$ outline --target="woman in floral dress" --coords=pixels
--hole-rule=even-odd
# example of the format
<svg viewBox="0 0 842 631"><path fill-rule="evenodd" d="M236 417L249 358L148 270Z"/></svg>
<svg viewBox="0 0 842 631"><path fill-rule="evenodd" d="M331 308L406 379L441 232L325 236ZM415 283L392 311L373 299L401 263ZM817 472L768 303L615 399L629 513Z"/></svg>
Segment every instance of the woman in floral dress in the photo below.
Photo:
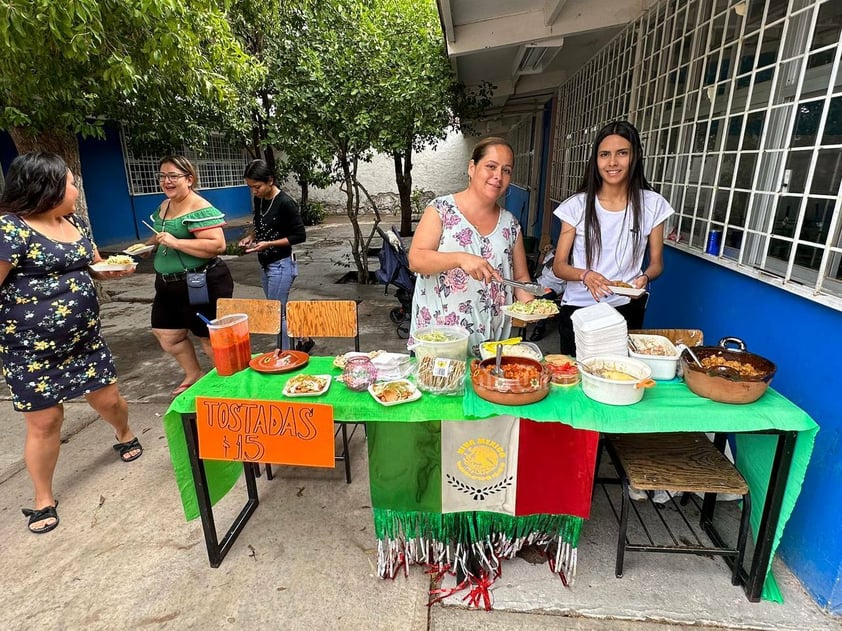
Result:
<svg viewBox="0 0 842 631"><path fill-rule="evenodd" d="M92 272L88 266L101 260L86 223L73 214L78 192L71 173L61 158L49 153L27 153L16 158L10 166L0 204L0 358L15 409L23 413L27 429L24 448L25 463L34 487L34 509L23 509L30 530L37 534L48 532L58 526L57 504L51 484L58 459L65 401L84 396L93 409L114 428L117 444L113 445L125 463L141 456L142 447L129 427L127 403L118 391L116 371L111 353L100 333L99 306L91 276L100 279L119 277L132 272Z"/></svg>
<svg viewBox="0 0 842 631"><path fill-rule="evenodd" d="M488 137L476 144L468 166L469 184L465 190L433 200L424 213L413 238L409 253L410 268L418 274L414 293L409 345L414 343L414 334L417 329L433 325L458 325L469 331L469 348L474 348L484 340L504 339L510 334L511 320L502 313L502 307L512 302L512 290L500 283L501 277L528 282L530 278L520 225L512 214L498 205L497 201L505 192L511 180L513 165L513 150L503 138ZM531 301L533 296L516 288L514 297L523 302Z"/></svg>

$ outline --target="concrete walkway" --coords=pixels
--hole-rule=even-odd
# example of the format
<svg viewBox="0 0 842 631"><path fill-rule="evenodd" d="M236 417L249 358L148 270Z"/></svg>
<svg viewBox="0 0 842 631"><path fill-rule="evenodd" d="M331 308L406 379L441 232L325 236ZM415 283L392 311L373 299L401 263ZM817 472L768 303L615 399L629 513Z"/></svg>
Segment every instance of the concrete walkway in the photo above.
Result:
<svg viewBox="0 0 842 631"><path fill-rule="evenodd" d="M567 589L542 565L532 565L519 558L506 563L494 590L494 612L465 610L460 600L427 607L430 578L417 568L393 581L375 577L376 548L371 517L364 436L359 431L352 442L353 484L345 485L343 471L276 467L276 479L258 479L261 504L220 568L209 568L199 521L184 521L160 419L181 376L174 362L162 354L148 328L152 289L151 261L144 261L134 276L106 285L115 298L102 308L105 335L116 355L123 393L130 402L131 422L146 451L135 463L121 464L112 449L113 435L83 401L66 404L65 439L55 479L61 524L54 532L38 537L27 532L20 508L31 504L31 486L22 464L23 423L6 396L0 403L0 536L4 577L0 598L0 629L242 629L265 628L316 631L323 629L446 630L477 628L496 630L590 629L647 631L693 627L725 629L840 630L842 625L818 609L783 565L776 562L776 572L787 602L751 604L731 582L721 560L668 555L627 556L625 579L613 578L616 523L604 496L597 494L593 516L582 532L576 585ZM308 242L298 249L301 272L291 297L360 298L361 345L365 349L404 350L387 313L399 303L379 285L335 284L349 269L348 220L335 217L308 231ZM262 297L255 258L244 257L230 262L238 297ZM215 510L221 529L237 513L244 489L236 488ZM346 349L320 342L313 354L333 355ZM253 350L271 350L272 338L256 336ZM541 341L548 351L558 348L556 336Z"/></svg>

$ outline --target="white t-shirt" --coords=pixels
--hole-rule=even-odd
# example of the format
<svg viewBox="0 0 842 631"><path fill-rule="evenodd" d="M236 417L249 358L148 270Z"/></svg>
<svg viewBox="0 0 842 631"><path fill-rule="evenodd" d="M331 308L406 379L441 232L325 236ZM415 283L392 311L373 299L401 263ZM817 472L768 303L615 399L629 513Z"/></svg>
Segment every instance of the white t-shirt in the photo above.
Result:
<svg viewBox="0 0 842 631"><path fill-rule="evenodd" d="M601 229L602 243L601 254L596 263L589 267L610 280L620 280L628 283L641 274L644 255L651 231L675 212L663 197L654 191L646 190L643 194L644 210L640 228L641 233L637 247L635 251L631 206L624 211L606 211L596 198L595 205ZM576 233L572 250L572 266L586 270L585 235L585 193L579 193L562 202L553 213L558 219L575 227ZM576 306L589 306L596 303L583 282L569 281L561 303ZM627 296L613 295L602 300L615 307L626 304L631 300Z"/></svg>

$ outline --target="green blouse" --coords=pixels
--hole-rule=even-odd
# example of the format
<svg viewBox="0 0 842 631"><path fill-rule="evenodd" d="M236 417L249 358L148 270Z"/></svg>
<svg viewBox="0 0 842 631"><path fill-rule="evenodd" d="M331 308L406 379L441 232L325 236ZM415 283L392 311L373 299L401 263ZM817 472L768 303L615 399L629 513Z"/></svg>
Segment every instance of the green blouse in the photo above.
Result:
<svg viewBox="0 0 842 631"><path fill-rule="evenodd" d="M226 224L223 213L211 206L170 219L161 219L159 211L150 216L156 231L167 232L180 239L194 238L194 233L207 229L221 227ZM155 271L162 274L169 274L189 269L193 269L207 263L209 259L194 256L184 252L161 246L157 250L154 261Z"/></svg>

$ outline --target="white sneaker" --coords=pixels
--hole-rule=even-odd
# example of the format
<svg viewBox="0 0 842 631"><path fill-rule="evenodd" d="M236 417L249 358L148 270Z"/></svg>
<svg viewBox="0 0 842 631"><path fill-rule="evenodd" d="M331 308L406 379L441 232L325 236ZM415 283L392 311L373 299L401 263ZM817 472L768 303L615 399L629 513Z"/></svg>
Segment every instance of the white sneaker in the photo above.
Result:
<svg viewBox="0 0 842 631"><path fill-rule="evenodd" d="M668 503L671 499L671 495L667 491L663 490L659 490L654 492L652 499L653 502L657 504L664 504Z"/></svg>
<svg viewBox="0 0 842 631"><path fill-rule="evenodd" d="M633 486L629 486L628 491L630 499L634 501L642 501L648 498L647 492L637 489Z"/></svg>

